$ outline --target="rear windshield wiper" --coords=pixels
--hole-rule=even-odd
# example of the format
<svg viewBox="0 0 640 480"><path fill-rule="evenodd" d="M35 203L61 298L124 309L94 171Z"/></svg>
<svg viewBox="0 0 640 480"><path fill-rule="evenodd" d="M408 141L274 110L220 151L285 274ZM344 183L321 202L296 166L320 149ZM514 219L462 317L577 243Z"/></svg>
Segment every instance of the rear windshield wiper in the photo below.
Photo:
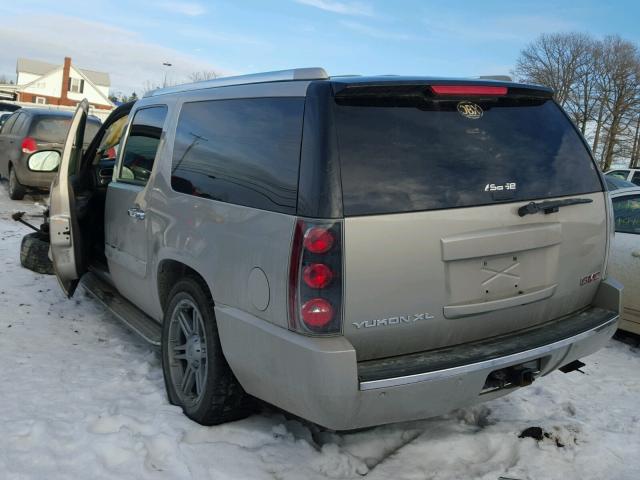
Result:
<svg viewBox="0 0 640 480"><path fill-rule="evenodd" d="M518 215L522 217L529 214L533 214L541 212L548 214L558 212L560 207L581 204L592 203L593 199L577 198L571 198L573 199L555 200L556 201L531 202L523 206L518 209Z"/></svg>

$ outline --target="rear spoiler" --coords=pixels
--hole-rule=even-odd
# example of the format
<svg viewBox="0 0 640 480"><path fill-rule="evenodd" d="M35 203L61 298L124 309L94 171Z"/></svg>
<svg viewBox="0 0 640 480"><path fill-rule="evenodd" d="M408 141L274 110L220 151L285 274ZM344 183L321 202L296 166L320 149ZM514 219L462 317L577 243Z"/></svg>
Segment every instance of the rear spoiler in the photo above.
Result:
<svg viewBox="0 0 640 480"><path fill-rule="evenodd" d="M334 92L336 100L382 100L386 99L398 101L437 100L441 99L448 100L462 97L467 98L471 96L485 98L491 98L504 96L526 98L549 99L553 98L553 91L547 87L509 82L471 80L405 81L395 82L391 80L373 83L334 84Z"/></svg>

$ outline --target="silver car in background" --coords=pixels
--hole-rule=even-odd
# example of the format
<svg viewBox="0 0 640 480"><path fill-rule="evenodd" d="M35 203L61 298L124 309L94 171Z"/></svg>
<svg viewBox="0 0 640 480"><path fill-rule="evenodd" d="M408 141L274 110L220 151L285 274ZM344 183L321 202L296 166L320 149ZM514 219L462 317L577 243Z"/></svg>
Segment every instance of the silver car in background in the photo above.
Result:
<svg viewBox="0 0 640 480"><path fill-rule="evenodd" d="M611 252L611 272L624 286L623 308L621 316L620 329L640 335L640 200L640 187L631 184L622 188L610 189L615 219L615 236Z"/></svg>

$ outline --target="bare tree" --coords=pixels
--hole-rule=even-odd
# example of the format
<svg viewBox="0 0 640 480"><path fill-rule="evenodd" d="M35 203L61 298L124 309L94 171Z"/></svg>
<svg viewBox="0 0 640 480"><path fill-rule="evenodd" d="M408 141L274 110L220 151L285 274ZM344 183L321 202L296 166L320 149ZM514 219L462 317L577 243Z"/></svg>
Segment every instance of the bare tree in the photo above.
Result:
<svg viewBox="0 0 640 480"><path fill-rule="evenodd" d="M630 161L629 168L640 168L640 110L636 115L637 119L636 121L635 132L633 138L633 144Z"/></svg>
<svg viewBox="0 0 640 480"><path fill-rule="evenodd" d="M522 80L547 86L553 88L557 102L564 107L573 91L582 73L590 70L589 64L592 58L593 42L589 36L581 33L557 33L553 34L544 34L522 50L516 63L515 74Z"/></svg>
<svg viewBox="0 0 640 480"><path fill-rule="evenodd" d="M603 98L605 105L604 109L608 116L601 159L601 167L605 170L609 169L620 146L621 140L625 132L632 124L632 115L640 102L640 55L636 46L632 43L624 40L617 36L610 36L603 39L603 70L600 80L600 86L599 90Z"/></svg>
<svg viewBox="0 0 640 480"><path fill-rule="evenodd" d="M601 103L601 98L598 92L598 81L603 72L602 53L602 47L601 42L588 38L586 39L581 39L579 43L586 42L587 47L584 51L583 56L577 65L574 84L571 86L565 107L584 136L587 132L587 125L592 122L599 112L599 108Z"/></svg>
<svg viewBox="0 0 640 480"><path fill-rule="evenodd" d="M144 95L152 91L162 88L162 85L156 82L154 82L150 80L146 80L142 85L143 95Z"/></svg>
<svg viewBox="0 0 640 480"><path fill-rule="evenodd" d="M0 74L0 84L14 84L14 82L12 78L8 75L4 74Z"/></svg>
<svg viewBox="0 0 640 480"><path fill-rule="evenodd" d="M196 82L213 79L218 78L219 74L213 70L201 70L203 71L198 71L191 73L188 77L191 82Z"/></svg>
<svg viewBox="0 0 640 480"><path fill-rule="evenodd" d="M583 134L591 140L593 153L599 159L602 169L608 169L615 159L629 159L630 164L640 163L640 61L640 56L635 45L616 36L606 37L602 42L580 33L543 34L521 51L514 72L520 80L550 86L554 91L556 100L564 107Z"/></svg>

